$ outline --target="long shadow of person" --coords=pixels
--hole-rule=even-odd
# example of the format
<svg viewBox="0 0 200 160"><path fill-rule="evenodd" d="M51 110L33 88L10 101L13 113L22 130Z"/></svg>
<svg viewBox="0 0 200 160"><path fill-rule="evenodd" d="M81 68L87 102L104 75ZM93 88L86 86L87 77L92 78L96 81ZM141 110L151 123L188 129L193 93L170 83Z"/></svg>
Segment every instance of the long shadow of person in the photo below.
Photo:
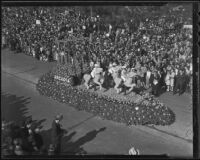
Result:
<svg viewBox="0 0 200 160"><path fill-rule="evenodd" d="M83 153L86 154L86 151L83 150L82 145L83 145L88 142L94 139L97 135L99 133L105 130L106 128L107 127L103 127L103 128L98 129L100 130L94 130L88 133L87 134L76 141L74 142L64 143L66 144L62 146L66 148L65 150L63 147L63 153L65 154L69 154L74 155ZM67 140L64 137L63 142Z"/></svg>
<svg viewBox="0 0 200 160"><path fill-rule="evenodd" d="M44 130L40 132L41 137L42 135L44 146L44 147L46 150L51 143L51 129L47 129L49 130Z"/></svg>

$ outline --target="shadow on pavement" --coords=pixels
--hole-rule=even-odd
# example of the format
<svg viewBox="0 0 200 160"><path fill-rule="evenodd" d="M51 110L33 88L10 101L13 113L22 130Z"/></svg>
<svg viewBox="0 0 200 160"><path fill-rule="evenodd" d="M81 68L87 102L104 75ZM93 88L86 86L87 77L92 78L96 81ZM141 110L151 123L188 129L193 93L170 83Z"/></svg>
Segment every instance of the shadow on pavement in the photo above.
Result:
<svg viewBox="0 0 200 160"><path fill-rule="evenodd" d="M71 134L67 136L62 139L62 153L67 155L67 154L71 155L82 154L87 154L87 152L83 149L82 145L83 145L88 142L93 140L97 135L99 133L105 130L106 128L107 127L103 127L98 130L94 130L89 132L84 136L78 139L77 141L73 142L69 142L69 141L71 138L76 132L72 132Z"/></svg>
<svg viewBox="0 0 200 160"><path fill-rule="evenodd" d="M16 95L7 93L1 92L1 113L2 119L4 119L6 121L14 122L14 124L19 125L19 126L23 124L27 119L32 119L32 116L26 116L27 112L28 114L28 109L26 105L30 103L31 98L29 97L25 98L27 97L21 96L17 97ZM33 120L33 126L41 129L43 127L42 124L47 119L43 119L41 120Z"/></svg>
<svg viewBox="0 0 200 160"><path fill-rule="evenodd" d="M19 97L13 94L12 94L1 92L1 104L2 118L6 121L13 122L17 125L20 126L28 119L32 119L32 116L26 116L27 112L28 114L28 109L26 105L30 103L31 99L30 97L19 96ZM84 136L80 138L77 141L73 142L71 141L72 137L77 133L75 131L68 134L66 130L65 133L66 133L62 140L62 154L68 155L87 154L87 153L82 147L84 144L94 139L97 135L99 133L105 130L107 128L105 127L95 130L89 132ZM51 143L51 128L47 130L41 130L40 135L42 136L45 147L45 151ZM33 127L36 128L36 127L42 129L42 123L46 121L46 119L41 119L43 120L33 120ZM81 123L71 127L68 131L78 126L84 122ZM86 120L90 119L94 116L87 118Z"/></svg>
<svg viewBox="0 0 200 160"><path fill-rule="evenodd" d="M79 126L89 120L95 117L95 115L93 115L84 120L80 122L79 123L72 126L67 129L69 131Z"/></svg>

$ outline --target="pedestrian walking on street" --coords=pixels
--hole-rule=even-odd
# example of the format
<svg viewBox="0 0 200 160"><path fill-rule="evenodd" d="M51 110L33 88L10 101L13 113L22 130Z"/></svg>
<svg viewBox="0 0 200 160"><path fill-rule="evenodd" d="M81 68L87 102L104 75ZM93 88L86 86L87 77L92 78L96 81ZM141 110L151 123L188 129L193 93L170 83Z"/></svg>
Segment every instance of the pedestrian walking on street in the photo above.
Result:
<svg viewBox="0 0 200 160"><path fill-rule="evenodd" d="M55 121L54 119L52 123L51 134L51 140L52 144L55 148L55 154L58 154L56 155L60 154L61 150L61 141L63 133L63 129L61 127L60 121L61 121L63 117L62 115L58 115L55 117Z"/></svg>

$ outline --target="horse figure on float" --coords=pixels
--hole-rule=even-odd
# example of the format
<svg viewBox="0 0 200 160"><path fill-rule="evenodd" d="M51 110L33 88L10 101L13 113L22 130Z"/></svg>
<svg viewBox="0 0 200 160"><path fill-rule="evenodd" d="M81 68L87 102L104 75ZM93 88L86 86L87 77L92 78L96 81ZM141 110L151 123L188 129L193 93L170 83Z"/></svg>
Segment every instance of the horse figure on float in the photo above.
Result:
<svg viewBox="0 0 200 160"><path fill-rule="evenodd" d="M115 84L114 89L118 92L116 93L120 93L122 89L118 87L122 86L121 85L123 81L123 79L121 77L121 68L120 67L115 64L117 63L113 63L110 67L108 71L112 76L113 79Z"/></svg>
<svg viewBox="0 0 200 160"><path fill-rule="evenodd" d="M129 91L130 93L133 90L136 85L133 81L134 76L135 76L134 72L132 72L126 73L126 70L122 68L124 67L118 66L115 64L117 63L114 63L109 70L109 74L110 72L112 76L115 84L114 89L118 92L116 93L120 93L122 90L122 83L125 86L130 88Z"/></svg>
<svg viewBox="0 0 200 160"><path fill-rule="evenodd" d="M88 90L91 86L92 85L89 85L90 82L93 78L93 82L99 86L100 86L100 90L102 90L102 84L104 83L105 77L104 79L105 72L103 72L103 70L100 66L100 64L95 64L94 67L96 67L92 70L91 74L85 73L87 74L84 74L83 78L85 82L84 83L84 84ZM93 65L94 64L90 65L92 67Z"/></svg>

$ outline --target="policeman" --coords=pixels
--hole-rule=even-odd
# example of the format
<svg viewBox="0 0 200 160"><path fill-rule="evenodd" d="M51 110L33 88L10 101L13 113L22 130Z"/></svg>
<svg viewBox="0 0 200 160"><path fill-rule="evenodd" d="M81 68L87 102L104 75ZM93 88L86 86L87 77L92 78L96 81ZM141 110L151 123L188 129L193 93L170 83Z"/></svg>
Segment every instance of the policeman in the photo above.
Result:
<svg viewBox="0 0 200 160"><path fill-rule="evenodd" d="M51 140L52 144L55 148L55 154L60 154L61 150L61 139L64 132L63 128L62 130L61 127L60 121L64 118L63 117L62 115L58 115L55 117L55 121L54 119L52 123L51 134Z"/></svg>

